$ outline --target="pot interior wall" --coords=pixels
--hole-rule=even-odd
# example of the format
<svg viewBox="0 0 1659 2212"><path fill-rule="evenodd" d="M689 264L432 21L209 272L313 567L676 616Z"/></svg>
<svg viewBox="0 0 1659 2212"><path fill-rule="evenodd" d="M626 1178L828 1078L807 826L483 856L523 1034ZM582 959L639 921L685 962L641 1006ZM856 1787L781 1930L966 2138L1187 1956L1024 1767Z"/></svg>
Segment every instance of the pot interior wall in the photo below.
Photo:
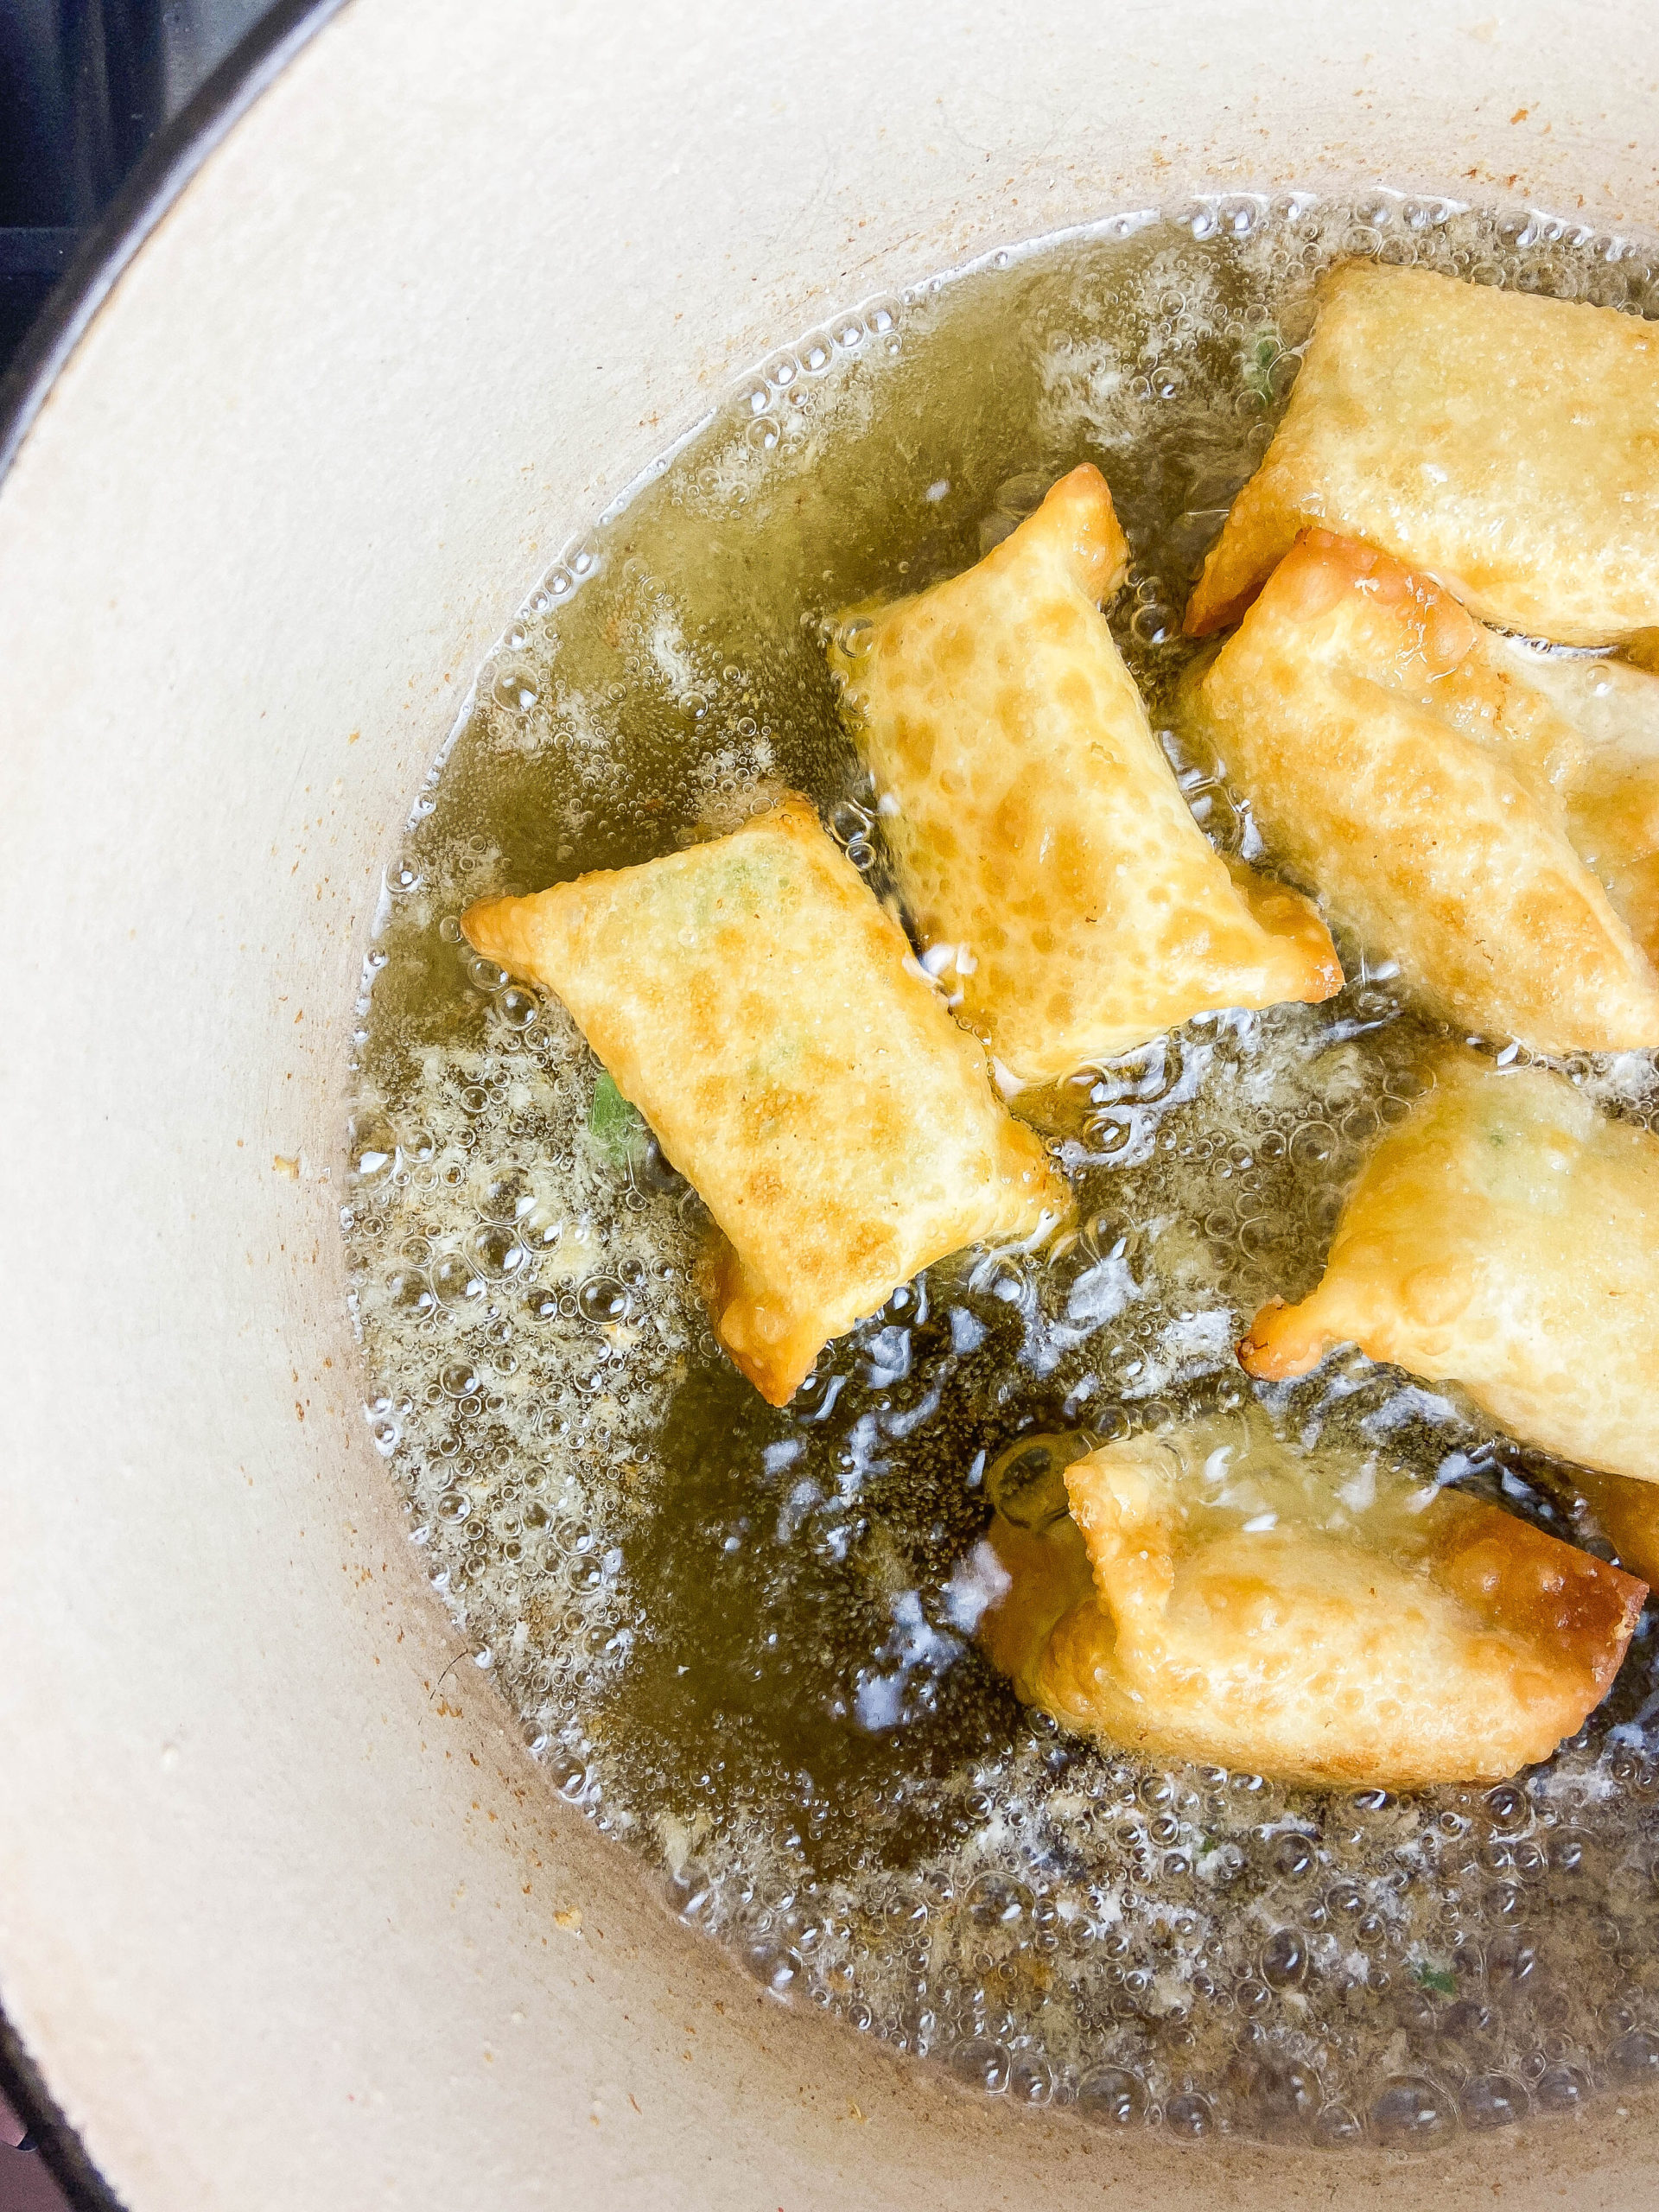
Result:
<svg viewBox="0 0 1659 2212"><path fill-rule="evenodd" d="M1442 7L986 5L909 11L846 0L810 18L664 5L565 12L518 0L352 0L232 132L137 257L58 381L0 495L0 725L4 728L6 1325L12 1444L0 1560L0 1997L131 2212L335 2204L939 2204L1019 2205L1066 2188L1174 2206L1262 2186L1291 2206L1411 2190L1445 2204L1553 2202L1570 2174L1609 2208L1652 2201L1659 2129L1639 2105L1416 2170L1122 2142L957 2096L766 1999L662 1913L623 1862L552 1797L423 1581L362 1413L336 1231L353 1003L384 861L481 652L560 548L749 360L831 309L999 243L1195 190L1382 182L1548 206L1609 227L1659 219L1648 92L1624 65L1648 33L1643 5L1520 6L1466 26Z"/></svg>

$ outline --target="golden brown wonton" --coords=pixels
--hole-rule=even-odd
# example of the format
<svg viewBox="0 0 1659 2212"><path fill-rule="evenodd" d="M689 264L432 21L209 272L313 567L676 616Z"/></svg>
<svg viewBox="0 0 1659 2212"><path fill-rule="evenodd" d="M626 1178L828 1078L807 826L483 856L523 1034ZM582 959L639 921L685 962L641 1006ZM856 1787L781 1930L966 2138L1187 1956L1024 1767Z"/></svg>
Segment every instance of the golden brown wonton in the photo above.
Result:
<svg viewBox="0 0 1659 2212"><path fill-rule="evenodd" d="M1610 661L1548 658L1484 631L1445 592L1370 550L1315 531L1296 543L1186 700L1194 722L1246 793L1268 846L1356 929L1370 953L1395 958L1415 994L1436 1014L1467 1029L1519 1038L1543 1050L1612 1050L1659 1046L1659 677Z"/></svg>
<svg viewBox="0 0 1659 2212"><path fill-rule="evenodd" d="M1611 903L1650 962L1659 963L1659 675L1612 658L1547 656L1482 632L1489 649L1520 669L1522 682L1549 702L1574 733L1578 743L1560 741L1561 772L1557 777L1572 843L1608 891Z"/></svg>
<svg viewBox="0 0 1659 2212"><path fill-rule="evenodd" d="M887 830L917 927L970 1022L1018 1082L1042 1083L1151 1038L1200 1010L1322 999L1341 987L1341 972L1326 930L1305 899L1216 854L1192 818L1098 606L1120 583L1128 556L1103 477L1086 464L1059 481L1035 513L971 570L910 599L843 620L833 652L854 735L884 795Z"/></svg>
<svg viewBox="0 0 1659 2212"><path fill-rule="evenodd" d="M472 945L563 999L622 1094L639 1109L729 1240L717 1263L716 1329L734 1362L772 1404L786 1402L826 1341L881 1306L894 1287L934 1260L981 1239L1027 1237L1069 1203L1037 1137L1013 1122L993 1092L982 1047L956 1024L918 968L901 932L799 797L792 796L729 836L632 868L590 874L534 896L485 901L462 917Z"/></svg>
<svg viewBox="0 0 1659 2212"><path fill-rule="evenodd" d="M1432 574L1477 613L1505 627L1566 643L1612 643L1659 621L1659 327L1610 308L1496 289L1424 271L1355 261L1334 268L1321 285L1318 319L1286 416L1259 468L1237 497L1187 608L1186 630L1199 635L1235 622L1303 527L1315 525L1376 545L1411 568Z"/></svg>
<svg viewBox="0 0 1659 2212"><path fill-rule="evenodd" d="M1599 1528L1625 1567L1651 1585L1659 1580L1659 1484L1575 1469L1572 1479L1591 1505Z"/></svg>
<svg viewBox="0 0 1659 2212"><path fill-rule="evenodd" d="M1344 1208L1321 1284L1299 1305L1264 1307L1241 1348L1243 1363L1255 1376L1278 1379L1309 1371L1332 1344L1353 1341L1368 1355L1432 1379L1454 1381L1516 1438L1592 1468L1652 1480L1659 1471L1659 1137L1603 1115L1564 1077L1536 1069L1503 1071L1459 1049L1446 1052L1434 1065L1434 1086L1373 1152Z"/></svg>
<svg viewBox="0 0 1659 2212"><path fill-rule="evenodd" d="M1450 1491L1427 1492L1359 1458L1295 1452L1255 1413L1104 1446L1065 1470L1071 1513L1046 1528L996 1518L973 1580L998 1593L978 1623L981 1640L1021 1695L1077 1732L1132 1751L1231 1766L1306 1784L1408 1788L1500 1778L1550 1754L1600 1700L1615 1675L1646 1595L1643 1583L1485 1503Z"/></svg>

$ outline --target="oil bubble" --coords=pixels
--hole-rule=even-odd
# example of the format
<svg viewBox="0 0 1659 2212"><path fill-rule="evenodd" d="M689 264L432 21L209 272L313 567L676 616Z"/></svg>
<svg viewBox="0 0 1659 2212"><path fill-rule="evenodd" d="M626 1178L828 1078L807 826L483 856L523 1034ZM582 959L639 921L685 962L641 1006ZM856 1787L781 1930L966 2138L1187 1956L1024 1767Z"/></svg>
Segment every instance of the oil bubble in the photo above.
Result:
<svg viewBox="0 0 1659 2212"><path fill-rule="evenodd" d="M1077 2085L1077 2107L1082 2118L1097 2126L1120 2128L1139 2124L1146 2118L1147 2101L1145 2085L1136 2075L1118 2066L1105 2066L1085 2074Z"/></svg>
<svg viewBox="0 0 1659 2212"><path fill-rule="evenodd" d="M475 1267L486 1277L503 1278L524 1271L531 1256L511 1225L493 1222L480 1228L468 1241L468 1254Z"/></svg>
<svg viewBox="0 0 1659 2212"><path fill-rule="evenodd" d="M1262 1974L1270 1987L1281 1989L1294 1986L1302 1980L1307 1968L1308 1955L1305 1941L1297 1930L1287 1928L1278 1930L1268 1940L1262 1955Z"/></svg>
<svg viewBox="0 0 1659 2212"><path fill-rule="evenodd" d="M1464 2085L1459 2100L1459 2111L1465 2126L1475 2132L1488 2132L1516 2124L1525 2118L1530 2101L1524 2086L1513 2077L1497 2073L1476 2075Z"/></svg>
<svg viewBox="0 0 1659 2212"><path fill-rule="evenodd" d="M1380 2140L1388 2145L1421 2148L1442 2138L1451 2124L1447 2100L1431 2081L1417 2076L1399 2076L1389 2082L1371 2107L1371 2122Z"/></svg>
<svg viewBox="0 0 1659 2212"><path fill-rule="evenodd" d="M620 1320L626 1317L630 1306L629 1295L621 1282L613 1278L601 1276L589 1279L582 1285L577 1295L577 1306L583 1319L593 1323L604 1323Z"/></svg>
<svg viewBox="0 0 1659 2212"><path fill-rule="evenodd" d="M486 1285L466 1258L457 1253L442 1254L434 1263L430 1271L431 1287L440 1302L453 1309L481 1300Z"/></svg>
<svg viewBox="0 0 1659 2212"><path fill-rule="evenodd" d="M991 2094L1001 2094L1008 2086L1010 2065L1008 2052L1000 2044L985 2039L974 2039L957 2045L949 2056L951 2072L966 2085Z"/></svg>

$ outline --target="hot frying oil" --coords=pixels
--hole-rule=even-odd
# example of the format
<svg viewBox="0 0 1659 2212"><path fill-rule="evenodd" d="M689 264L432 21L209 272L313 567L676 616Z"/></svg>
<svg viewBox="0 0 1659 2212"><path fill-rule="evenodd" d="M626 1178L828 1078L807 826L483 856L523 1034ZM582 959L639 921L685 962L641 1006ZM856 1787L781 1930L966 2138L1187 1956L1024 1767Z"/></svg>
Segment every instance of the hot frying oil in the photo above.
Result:
<svg viewBox="0 0 1659 2212"><path fill-rule="evenodd" d="M1099 2125L1417 2145L1579 2104L1659 2069L1659 1780L1647 1621L1611 1699L1552 1762L1493 1790L1336 1796L1287 1790L1253 1775L1114 1758L1022 1710L974 1646L973 1555L1003 1457L1023 1437L1165 1427L1243 1395L1232 1348L1261 1300L1315 1283L1344 1187L1375 1135L1408 1109L1433 1034L1346 944L1347 988L1329 1004L1206 1018L1027 1103L1077 1189L1077 1230L1044 1255L978 1250L937 1265L826 1354L790 1407L771 1410L723 1358L691 1282L707 1217L559 1009L468 951L456 918L472 900L646 860L742 820L785 785L806 791L879 895L892 895L877 804L840 727L824 649L840 608L959 572L1012 529L1060 473L1087 459L1107 474L1135 563L1109 617L1199 823L1223 850L1261 856L1247 804L1173 725L1187 586L1284 407L1323 267L1348 252L1656 313L1656 267L1629 241L1379 193L1357 204L1237 199L1116 220L859 307L775 355L671 461L551 572L503 641L391 868L362 1024L347 1236L374 1429L440 1591L562 1792L658 1870L677 1910L736 1949L760 1982L1020 2101L1071 2103ZM1351 1356L1262 1400L1282 1436L1423 1487L1454 1480L1598 1547L1565 1472L1520 1460L1466 1406ZM1654 1070L1632 1058L1569 1065L1610 1111L1649 1118Z"/></svg>

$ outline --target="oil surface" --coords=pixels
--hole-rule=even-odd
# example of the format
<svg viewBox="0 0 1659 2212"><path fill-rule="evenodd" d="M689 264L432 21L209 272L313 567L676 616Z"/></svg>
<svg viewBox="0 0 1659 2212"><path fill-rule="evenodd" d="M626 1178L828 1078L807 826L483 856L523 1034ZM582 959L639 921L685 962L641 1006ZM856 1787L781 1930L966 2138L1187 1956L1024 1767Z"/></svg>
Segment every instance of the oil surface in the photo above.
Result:
<svg viewBox="0 0 1659 2212"><path fill-rule="evenodd" d="M439 1590L564 1795L659 1870L677 1910L738 1950L760 1983L1023 2103L1071 2103L1100 2126L1425 2146L1659 2076L1659 1708L1649 1615L1611 1698L1555 1759L1498 1789L1398 1798L1287 1791L1252 1775L1115 1758L1022 1710L974 1647L971 1562L1002 1456L1023 1437L1166 1426L1249 1393L1231 1349L1261 1300L1314 1284L1345 1185L1374 1134L1407 1109L1435 1034L1344 944L1349 987L1328 1005L1205 1018L1032 1103L1077 1192L1079 1231L1045 1255L976 1251L938 1265L827 1353L791 1407L771 1410L726 1363L690 1282L706 1218L562 1013L468 952L455 918L471 900L647 859L741 819L787 783L806 791L880 892L890 889L874 798L840 728L823 648L838 609L965 568L1083 459L1106 472L1136 561L1110 619L1157 727L1172 720L1186 585L1283 409L1321 268L1353 251L1655 315L1659 287L1647 248L1550 222L1377 193L1356 204L1236 199L1114 220L861 307L780 353L549 577L493 658L392 866L365 989L346 1233L374 1427ZM1394 1484L1459 1482L1606 1553L1565 1471L1524 1459L1465 1405L1347 1354L1298 1386L1253 1392L1286 1438L1338 1443ZM1166 729L1194 815L1223 849L1261 856L1247 805ZM1632 1057L1567 1065L1611 1112L1659 1118L1654 1067Z"/></svg>

